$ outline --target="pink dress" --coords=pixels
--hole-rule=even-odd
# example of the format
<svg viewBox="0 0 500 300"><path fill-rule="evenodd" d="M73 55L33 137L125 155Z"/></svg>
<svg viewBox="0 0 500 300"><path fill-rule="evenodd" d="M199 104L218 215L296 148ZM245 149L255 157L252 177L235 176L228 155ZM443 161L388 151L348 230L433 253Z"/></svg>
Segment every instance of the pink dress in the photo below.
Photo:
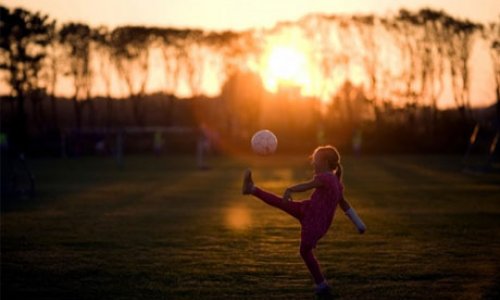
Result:
<svg viewBox="0 0 500 300"><path fill-rule="evenodd" d="M326 172L314 175L314 179L324 183L321 187L315 189L310 200L302 201L302 216L300 220L301 226L301 242L311 247L315 248L317 243L327 232L332 223L337 206L341 199L343 194L343 186L336 175L332 172Z"/></svg>
<svg viewBox="0 0 500 300"><path fill-rule="evenodd" d="M336 175L331 172L327 172L315 175L315 179L323 183L321 187L316 188L312 195L310 200L298 201L287 201L276 195L265 191L257 187L253 189L252 194L270 205L278 208L289 214L301 222L301 235L300 254L313 277L316 284L320 284L324 279L317 261L313 254L312 249L316 247L318 240L326 234L333 220L336 208L341 199L343 192L343 186Z"/></svg>

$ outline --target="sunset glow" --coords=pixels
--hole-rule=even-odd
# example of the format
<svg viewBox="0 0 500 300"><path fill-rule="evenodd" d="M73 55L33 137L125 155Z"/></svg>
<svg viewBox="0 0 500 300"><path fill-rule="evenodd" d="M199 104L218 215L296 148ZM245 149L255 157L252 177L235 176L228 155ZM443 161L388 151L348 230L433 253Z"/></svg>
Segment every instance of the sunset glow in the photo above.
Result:
<svg viewBox="0 0 500 300"><path fill-rule="evenodd" d="M236 206L229 208L226 212L226 223L229 228L239 231L248 228L251 222L250 212L249 211L246 207L242 206Z"/></svg>
<svg viewBox="0 0 500 300"><path fill-rule="evenodd" d="M292 85L304 88L310 85L309 63L305 54L299 50L290 46L274 46L265 59L264 68L262 71L262 75L264 83L267 89L275 93L279 85Z"/></svg>
<svg viewBox="0 0 500 300"><path fill-rule="evenodd" d="M411 61L392 32L380 25L376 32L374 52L364 50L362 30L352 23L349 31L341 31L340 18L320 21L320 15L354 16L368 13L392 19L403 6L397 2L387 0L374 3L362 0L345 3L297 1L289 7L278 1L253 1L246 4L220 0L209 1L191 0L186 1L156 0L148 1L148 6L136 1L58 0L6 0L6 5L11 8L20 7L46 14L60 26L68 22L83 22L95 28L104 24L110 32L117 26L151 26L162 28L198 28L208 33L219 33L228 30L238 35L247 29L258 43L259 54L235 59L239 66L260 76L266 90L274 94L282 87L292 87L304 97L314 97L328 104L347 80L381 99L388 99L396 105L405 105L407 100L402 95L409 95L419 91L419 76L408 75L411 69L418 73L418 68L410 68ZM92 76L89 92L90 97L109 96L116 98L128 98L131 93L129 86L134 86L135 94L143 85L145 94L170 93L180 98L187 98L199 95L216 98L228 78L226 72L226 53L205 40L200 47L188 48L186 55L192 64L180 63L181 68L177 70L167 66L172 62L178 61L176 57L165 60L162 46L153 43L147 47L149 60L145 77L135 70L131 70L132 85L127 84L113 62L91 47L90 64ZM493 61L489 47L492 42L474 36L470 52L470 69L468 89L472 107L490 105L496 100ZM498 19L498 1L484 0L481 6L470 0L459 2L447 0L431 6L435 9L443 9L459 17L466 17L486 23ZM75 93L75 80L66 69L69 64L62 64L53 91L56 96L71 98ZM442 108L456 107L448 61L442 74L443 80L442 92L437 95L437 107ZM7 72L0 70L0 95L12 94ZM405 4L405 8L416 10L425 7L426 1L416 0ZM232 12L230 18L218 18L221 9ZM44 88L50 85L42 79L39 84ZM412 86L414 91L400 91ZM373 88L370 78L376 78ZM422 104L430 97L422 97ZM105 85L106 78L111 81ZM405 80L415 81L409 84Z"/></svg>

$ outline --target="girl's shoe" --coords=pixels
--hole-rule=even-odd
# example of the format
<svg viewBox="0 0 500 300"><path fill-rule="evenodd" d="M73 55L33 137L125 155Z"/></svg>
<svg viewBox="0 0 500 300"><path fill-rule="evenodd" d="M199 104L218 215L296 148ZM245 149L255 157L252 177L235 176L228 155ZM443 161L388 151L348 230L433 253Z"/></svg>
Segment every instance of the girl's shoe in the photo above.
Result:
<svg viewBox="0 0 500 300"><path fill-rule="evenodd" d="M330 295L332 290L331 288L326 281L321 282L323 283L318 284L315 288L315 293L318 295Z"/></svg>
<svg viewBox="0 0 500 300"><path fill-rule="evenodd" d="M244 174L242 188L242 194L245 195L251 194L252 190L253 192L254 184L251 175L251 173L250 169L246 169Z"/></svg>

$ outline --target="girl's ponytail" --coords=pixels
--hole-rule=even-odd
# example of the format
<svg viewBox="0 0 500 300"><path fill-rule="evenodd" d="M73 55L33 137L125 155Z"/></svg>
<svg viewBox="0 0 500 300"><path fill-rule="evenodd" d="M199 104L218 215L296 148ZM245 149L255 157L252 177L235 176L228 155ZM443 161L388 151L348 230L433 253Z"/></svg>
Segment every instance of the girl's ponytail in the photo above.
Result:
<svg viewBox="0 0 500 300"><path fill-rule="evenodd" d="M342 174L343 168L341 164L339 162L337 168L337 169L335 173L339 180L340 181L342 181Z"/></svg>

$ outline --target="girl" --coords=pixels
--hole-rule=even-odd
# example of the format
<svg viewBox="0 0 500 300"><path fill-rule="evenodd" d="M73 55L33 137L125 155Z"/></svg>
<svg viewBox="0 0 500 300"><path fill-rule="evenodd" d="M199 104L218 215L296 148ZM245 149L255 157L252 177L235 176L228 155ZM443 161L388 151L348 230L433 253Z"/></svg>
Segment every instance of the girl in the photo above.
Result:
<svg viewBox="0 0 500 300"><path fill-rule="evenodd" d="M318 263L313 254L313 250L320 238L324 237L331 224L338 204L362 234L367 229L354 210L343 196L342 171L339 154L336 148L328 145L316 148L312 155L312 163L314 167L315 174L312 180L289 187L285 190L282 198L261 189L254 185L250 170L246 170L243 181L242 193L246 195L251 194L268 204L284 211L297 219L301 225L301 232L300 253L316 284L315 292L319 294L328 293L331 288L322 274ZM291 193L308 191L314 189L311 199L298 202L292 201Z"/></svg>

